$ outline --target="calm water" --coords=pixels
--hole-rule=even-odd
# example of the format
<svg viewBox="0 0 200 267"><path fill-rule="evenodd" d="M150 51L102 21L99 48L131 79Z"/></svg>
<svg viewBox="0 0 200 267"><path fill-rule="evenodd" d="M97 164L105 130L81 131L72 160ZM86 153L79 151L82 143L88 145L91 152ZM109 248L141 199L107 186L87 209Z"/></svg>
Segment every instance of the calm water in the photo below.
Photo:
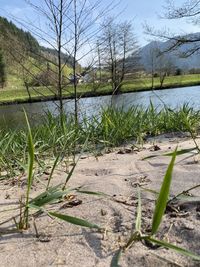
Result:
<svg viewBox="0 0 200 267"><path fill-rule="evenodd" d="M79 104L79 114L80 118L84 116L90 117L99 114L101 109L110 106L127 108L132 106L139 105L146 107L149 105L150 101L152 101L154 105L160 109L164 106L164 104L172 108L176 108L180 106L185 103L187 103L196 109L200 109L200 86L194 86L192 87L188 87L153 91L140 92L124 94L111 97L112 96L92 97L84 98L80 99ZM41 102L29 104L22 104L14 105L0 106L0 127L4 127L6 123L6 125L11 128L22 127L24 123L24 118L23 107L31 119L36 122L40 122L45 112L49 111L55 114L58 114L57 101L49 101L47 102ZM64 106L66 114L73 114L74 106L74 100L64 100Z"/></svg>

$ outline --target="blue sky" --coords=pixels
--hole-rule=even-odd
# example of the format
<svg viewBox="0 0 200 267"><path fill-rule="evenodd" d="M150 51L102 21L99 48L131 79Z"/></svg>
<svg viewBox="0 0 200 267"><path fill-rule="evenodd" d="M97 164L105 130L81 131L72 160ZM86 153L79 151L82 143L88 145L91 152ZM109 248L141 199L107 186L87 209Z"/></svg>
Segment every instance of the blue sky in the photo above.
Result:
<svg viewBox="0 0 200 267"><path fill-rule="evenodd" d="M136 35L139 41L139 45L143 45L147 43L149 39L144 33L143 24L145 22L157 29L162 29L160 28L166 27L177 33L182 32L187 33L200 31L198 27L187 23L183 20L181 22L165 20L159 18L159 15L162 15L164 12L163 6L165 5L165 0L121 0L119 5L114 12L119 12L120 10L124 10L122 14L119 15L119 21L128 20L132 20ZM26 6L24 0L0 0L0 15L7 17L9 13L20 18L30 19L33 15L31 8ZM186 1L184 0L175 0L176 4L180 4ZM39 0L32 0L33 3L37 3L42 2ZM102 0L106 4L109 2L106 0Z"/></svg>

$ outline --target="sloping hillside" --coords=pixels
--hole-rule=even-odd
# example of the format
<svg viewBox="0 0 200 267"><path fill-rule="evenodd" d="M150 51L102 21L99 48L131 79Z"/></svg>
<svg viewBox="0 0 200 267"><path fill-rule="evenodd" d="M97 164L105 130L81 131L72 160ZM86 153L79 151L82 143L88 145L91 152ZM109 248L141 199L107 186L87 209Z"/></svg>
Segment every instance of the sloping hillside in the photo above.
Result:
<svg viewBox="0 0 200 267"><path fill-rule="evenodd" d="M57 51L53 49L48 48L41 46L33 35L29 32L19 28L11 21L8 21L6 18L0 17L0 48L5 60L7 67L13 66L13 56L17 60L21 60L25 54L35 59L39 60L40 54L45 55L45 57L53 62L56 62ZM73 58L68 55L61 53L61 58L63 63L66 61L69 66L72 64Z"/></svg>
<svg viewBox="0 0 200 267"><path fill-rule="evenodd" d="M53 49L48 48L41 46L35 37L31 33L19 28L12 22L7 20L6 18L0 17L0 54L2 59L4 63L6 75L6 84L9 88L13 87L13 80L18 80L20 84L41 84L36 81L38 77L43 80L44 76L48 83L55 79L55 74L57 71L56 67L57 57L57 51ZM66 64L63 69L63 74L68 75L72 71L71 67L73 60L71 56L61 53L61 59L63 64Z"/></svg>
<svg viewBox="0 0 200 267"><path fill-rule="evenodd" d="M24 52L24 50L28 51L34 54L34 53L38 53L40 49L39 43L37 41L30 33L18 28L14 23L8 21L6 18L0 17L0 47L6 60L6 63L10 65L11 63L10 61L12 57L11 53L19 54L23 52Z"/></svg>
<svg viewBox="0 0 200 267"><path fill-rule="evenodd" d="M195 47L200 44L194 43L189 43L181 45L178 49L177 49L171 52L165 54L165 60L169 60L173 63L174 67L179 68L185 71L187 71L193 69L200 69L200 55L199 53L195 53L191 56L185 57L186 52L195 48ZM141 48L140 54L141 62L145 69L148 70L151 68L152 61L152 57L156 50L163 51L167 49L172 45L172 41L168 40L170 41L163 42L159 41L153 41ZM193 34L187 35L188 38L196 38L200 36L200 33L197 33ZM155 58L154 61L156 60Z"/></svg>

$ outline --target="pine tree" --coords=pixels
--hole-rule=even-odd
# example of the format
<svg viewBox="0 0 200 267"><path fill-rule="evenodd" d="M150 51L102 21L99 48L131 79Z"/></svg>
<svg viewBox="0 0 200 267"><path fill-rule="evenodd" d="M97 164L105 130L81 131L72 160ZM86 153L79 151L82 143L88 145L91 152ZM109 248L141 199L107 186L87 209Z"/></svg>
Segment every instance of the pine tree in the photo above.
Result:
<svg viewBox="0 0 200 267"><path fill-rule="evenodd" d="M0 86L3 88L5 84L6 80L6 74L5 65L3 57L3 54L1 50L0 51Z"/></svg>

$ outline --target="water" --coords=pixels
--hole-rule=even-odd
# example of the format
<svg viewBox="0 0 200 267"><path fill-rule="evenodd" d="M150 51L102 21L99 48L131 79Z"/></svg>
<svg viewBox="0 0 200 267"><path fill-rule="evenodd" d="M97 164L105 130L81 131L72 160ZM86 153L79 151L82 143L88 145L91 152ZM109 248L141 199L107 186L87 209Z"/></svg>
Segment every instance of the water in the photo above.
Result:
<svg viewBox="0 0 200 267"><path fill-rule="evenodd" d="M98 115L101 109L111 106L118 107L123 107L126 109L132 106L140 105L147 108L151 100L154 105L160 109L165 105L172 108L176 108L186 103L196 109L200 109L200 86L194 86L192 87L185 87L181 88L171 89L152 91L129 93L120 95L113 96L109 96L93 97L83 98L79 100L79 114L80 118L86 116L89 118L94 115ZM38 123L42 121L42 117L48 110L54 114L58 114L58 101L47 101L49 102L44 102L21 104L12 105L0 106L0 126L4 128L6 124L6 126L12 128L21 127L25 124L24 117L23 108L25 109L29 117L34 123L34 121ZM64 100L64 107L66 114L73 115L74 105L74 100Z"/></svg>

